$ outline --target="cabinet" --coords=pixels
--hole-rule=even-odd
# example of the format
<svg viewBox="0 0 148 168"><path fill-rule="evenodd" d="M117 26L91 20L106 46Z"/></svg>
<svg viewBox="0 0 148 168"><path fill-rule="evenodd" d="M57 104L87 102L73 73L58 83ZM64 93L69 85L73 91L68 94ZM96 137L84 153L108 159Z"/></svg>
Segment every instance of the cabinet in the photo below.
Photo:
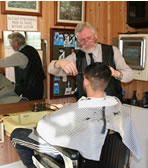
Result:
<svg viewBox="0 0 148 168"><path fill-rule="evenodd" d="M139 28L143 28L148 27L148 2L144 1L128 1L127 4L127 24L132 27Z"/></svg>
<svg viewBox="0 0 148 168"><path fill-rule="evenodd" d="M50 61L55 60L60 60L65 58L73 52L75 51L73 50L79 50L78 43L74 33L74 29L67 29L51 28L50 31L50 38L51 44L50 42L51 47L50 52ZM75 87L75 77L71 75L71 76L60 77L56 76L50 75L50 94L51 94L50 98L53 99L58 98L62 98L72 96L74 97Z"/></svg>
<svg viewBox="0 0 148 168"><path fill-rule="evenodd" d="M124 105L125 110L129 112L130 115L136 130L136 134L138 138L138 142L140 143L141 150L143 155L141 160L135 160L137 159L133 156L132 155L131 161L130 168L148 168L148 160L147 162L148 154L148 134L147 127L148 121L147 123L148 115L148 109L143 108L135 106L128 105Z"/></svg>
<svg viewBox="0 0 148 168"><path fill-rule="evenodd" d="M11 143L10 138L7 136L5 136L5 141L2 143L0 143L0 166L3 165L18 161L19 159L20 161L20 159L15 149Z"/></svg>

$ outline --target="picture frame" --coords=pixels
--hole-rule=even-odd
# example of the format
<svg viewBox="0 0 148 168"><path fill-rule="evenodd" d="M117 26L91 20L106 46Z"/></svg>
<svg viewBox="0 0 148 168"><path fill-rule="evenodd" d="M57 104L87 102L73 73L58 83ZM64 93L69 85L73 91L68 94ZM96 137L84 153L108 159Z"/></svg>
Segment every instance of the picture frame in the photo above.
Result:
<svg viewBox="0 0 148 168"><path fill-rule="evenodd" d="M84 1L56 1L54 2L55 16L55 21L54 19L55 25L64 26L76 26L77 24L85 21L85 16L86 2Z"/></svg>
<svg viewBox="0 0 148 168"><path fill-rule="evenodd" d="M42 14L42 2L40 1L2 1L1 4L2 10L1 8L2 14L9 14L24 15L37 16L41 16Z"/></svg>

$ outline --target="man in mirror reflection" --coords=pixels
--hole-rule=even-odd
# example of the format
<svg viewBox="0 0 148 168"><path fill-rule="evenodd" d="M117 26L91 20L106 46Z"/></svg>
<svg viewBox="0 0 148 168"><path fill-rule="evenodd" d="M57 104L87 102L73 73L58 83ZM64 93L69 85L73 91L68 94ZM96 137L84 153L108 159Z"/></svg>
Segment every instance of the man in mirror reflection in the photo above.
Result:
<svg viewBox="0 0 148 168"><path fill-rule="evenodd" d="M1 71L0 69L0 104L2 104L15 103L24 101L28 101L28 99L24 98L21 97L16 94L14 90L15 90L15 84L6 78Z"/></svg>
<svg viewBox="0 0 148 168"><path fill-rule="evenodd" d="M17 95L24 97L30 100L35 100L42 99L43 97L44 89L44 85L43 80L45 79L45 75L43 69L40 57L37 50L31 46L26 44L26 40L24 36L21 33L17 32L13 32L12 34L8 35L8 38L11 46L15 52L15 53L8 57L0 59L0 67L3 68L10 67L14 67L15 73L15 91Z"/></svg>
<svg viewBox="0 0 148 168"><path fill-rule="evenodd" d="M97 43L97 34L94 28L91 24L87 23L81 23L79 24L78 24L75 30L75 35L77 39L79 44L80 50L76 50L71 54L64 59L51 61L51 62L48 67L48 72L54 75L59 76L71 75L76 76L77 91L75 95L76 95L77 99L78 99L85 95L85 93L83 87L83 73L86 66L94 62L102 62L108 66L109 66L111 71L112 71L112 77L108 86L105 91L106 91L107 95L115 96L119 98L122 103L122 91L121 82L127 83L133 80L133 73L131 68L126 64L124 59L117 47L114 46Z"/></svg>

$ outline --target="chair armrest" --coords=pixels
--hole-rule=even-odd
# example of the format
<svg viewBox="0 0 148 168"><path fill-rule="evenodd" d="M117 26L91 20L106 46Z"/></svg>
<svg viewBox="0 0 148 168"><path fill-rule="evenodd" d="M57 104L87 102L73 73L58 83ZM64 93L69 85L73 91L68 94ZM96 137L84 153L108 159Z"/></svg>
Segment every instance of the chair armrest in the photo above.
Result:
<svg viewBox="0 0 148 168"><path fill-rule="evenodd" d="M63 154L68 157L72 160L78 160L80 157L80 153L76 150L71 149L63 147L57 146L55 146L56 149Z"/></svg>

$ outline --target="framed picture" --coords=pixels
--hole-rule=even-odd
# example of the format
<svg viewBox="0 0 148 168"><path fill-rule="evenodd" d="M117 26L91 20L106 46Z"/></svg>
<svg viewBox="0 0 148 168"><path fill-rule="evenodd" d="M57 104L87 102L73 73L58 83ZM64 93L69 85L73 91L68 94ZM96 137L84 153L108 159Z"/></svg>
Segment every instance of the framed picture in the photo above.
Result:
<svg viewBox="0 0 148 168"><path fill-rule="evenodd" d="M85 20L85 1L58 1L54 2L55 4L55 25L68 26L77 26L75 25L81 22L84 22Z"/></svg>
<svg viewBox="0 0 148 168"><path fill-rule="evenodd" d="M5 14L9 14L24 15L37 16L41 16L42 14L42 2L38 1L3 1L1 2L2 6L2 13Z"/></svg>

